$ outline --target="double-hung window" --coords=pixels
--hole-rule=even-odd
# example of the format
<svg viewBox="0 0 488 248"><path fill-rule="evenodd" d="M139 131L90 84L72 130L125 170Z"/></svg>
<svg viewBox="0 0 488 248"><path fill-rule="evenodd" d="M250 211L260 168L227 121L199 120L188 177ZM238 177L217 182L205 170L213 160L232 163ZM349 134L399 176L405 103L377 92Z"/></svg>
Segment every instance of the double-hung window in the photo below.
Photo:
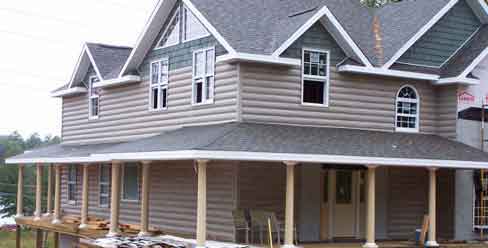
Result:
<svg viewBox="0 0 488 248"><path fill-rule="evenodd" d="M403 86L399 91L397 95L396 102L396 131L407 132L419 132L419 97L416 90L411 86Z"/></svg>
<svg viewBox="0 0 488 248"><path fill-rule="evenodd" d="M310 49L304 49L302 57L302 103L307 105L328 106L329 98L328 94L329 82L329 53L330 52Z"/></svg>
<svg viewBox="0 0 488 248"><path fill-rule="evenodd" d="M109 207L110 195L110 185L111 169L109 165L100 165L99 176L99 206L101 207L105 207L105 208Z"/></svg>
<svg viewBox="0 0 488 248"><path fill-rule="evenodd" d="M68 199L68 203L73 204L75 204L76 200L76 196L77 172L77 167L73 165L68 167L68 181L67 179L68 188L67 195Z"/></svg>
<svg viewBox="0 0 488 248"><path fill-rule="evenodd" d="M92 119L97 119L99 116L99 97L98 93L94 87L93 85L99 81L98 77L94 76L93 76L89 78L89 82L88 86L89 90L89 118Z"/></svg>
<svg viewBox="0 0 488 248"><path fill-rule="evenodd" d="M169 78L169 66L168 59L165 59L157 61L151 63L150 79L150 110L159 110L167 108L168 88Z"/></svg>
<svg viewBox="0 0 488 248"><path fill-rule="evenodd" d="M131 201L135 201L139 200L139 168L138 164L134 163L128 163L123 166L123 186L122 199L125 200Z"/></svg>
<svg viewBox="0 0 488 248"><path fill-rule="evenodd" d="M215 48L208 48L194 51L193 56L193 75L192 104L202 104L213 103L214 93L215 64Z"/></svg>

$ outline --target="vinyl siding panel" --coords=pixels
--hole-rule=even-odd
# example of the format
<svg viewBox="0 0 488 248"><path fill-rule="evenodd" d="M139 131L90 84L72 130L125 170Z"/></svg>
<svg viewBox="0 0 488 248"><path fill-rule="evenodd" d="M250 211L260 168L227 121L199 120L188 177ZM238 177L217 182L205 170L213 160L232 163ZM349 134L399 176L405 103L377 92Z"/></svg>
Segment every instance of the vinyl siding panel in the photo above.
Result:
<svg viewBox="0 0 488 248"><path fill-rule="evenodd" d="M192 161L180 161L182 162L154 163L151 168L150 195L150 226L158 228L168 233L194 236L196 229L197 176ZM231 162L218 162L209 164L207 174L208 178L207 185L207 218L208 238L227 241L233 241L235 236L233 226L232 211L236 206L236 175L237 167ZM89 168L89 216L93 216L108 219L110 215L110 209L100 207L98 202L99 192L98 178L99 174L99 166L94 165ZM78 165L77 202L73 205L67 204L67 167L63 167L62 174L62 209L64 214L80 216L81 200L82 167ZM140 224L140 202L133 202L121 200L120 219L121 223Z"/></svg>
<svg viewBox="0 0 488 248"><path fill-rule="evenodd" d="M438 134L444 137L451 139L456 139L457 125L457 113L458 109L457 102L458 104L457 95L457 86L449 86L447 87L439 87L438 90Z"/></svg>
<svg viewBox="0 0 488 248"><path fill-rule="evenodd" d="M330 93L329 107L314 107L301 105L301 71L299 67L289 68L285 67L265 66L253 64L240 64L240 72L242 95L242 117L244 121L320 126L368 129L386 131L395 131L395 98L400 87L406 84L413 85L419 92L421 101L420 106L420 131L424 133L437 133L437 110L438 102L436 90L429 82L354 75L342 74L337 73L335 68L331 68Z"/></svg>
<svg viewBox="0 0 488 248"><path fill-rule="evenodd" d="M122 87L102 89L100 93L100 118L96 120L88 120L88 100L87 95L63 98L63 123L62 130L64 143L94 143L122 141L156 135L169 128L174 128L182 125L210 123L232 121L236 119L237 81L237 66L221 63L216 66L215 83L215 102L209 105L195 106L191 105L192 89L192 67L187 67L170 72L168 94L168 109L154 112L149 110L149 82L145 81L141 83Z"/></svg>
<svg viewBox="0 0 488 248"><path fill-rule="evenodd" d="M439 67L455 53L458 48L460 48L481 25L481 23L466 1L459 1L455 6L416 43L398 60L400 62Z"/></svg>

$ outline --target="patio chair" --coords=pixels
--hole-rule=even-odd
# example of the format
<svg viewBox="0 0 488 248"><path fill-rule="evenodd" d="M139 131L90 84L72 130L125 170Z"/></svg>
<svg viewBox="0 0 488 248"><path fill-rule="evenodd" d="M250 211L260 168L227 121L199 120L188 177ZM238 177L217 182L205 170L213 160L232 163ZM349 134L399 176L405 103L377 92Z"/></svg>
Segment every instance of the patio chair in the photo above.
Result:
<svg viewBox="0 0 488 248"><path fill-rule="evenodd" d="M271 216L270 216L272 224L272 226L276 227L276 230L280 230L275 233L277 233L277 237L278 243L282 244L281 243L281 235L282 233L284 237L285 227L285 225L278 220L275 213L271 212ZM293 228L293 238L295 245L298 245L298 235L296 225Z"/></svg>
<svg viewBox="0 0 488 248"><path fill-rule="evenodd" d="M242 209L237 209L239 210L235 210L231 213L233 214L234 227L237 234L240 231L244 231L245 239L245 243L249 245L249 240L250 226L247 215L247 211Z"/></svg>
<svg viewBox="0 0 488 248"><path fill-rule="evenodd" d="M250 210L251 226L251 239L254 243L254 235L256 232L259 234L259 238L260 244L264 244L264 232L267 230L269 213L265 211L253 209Z"/></svg>

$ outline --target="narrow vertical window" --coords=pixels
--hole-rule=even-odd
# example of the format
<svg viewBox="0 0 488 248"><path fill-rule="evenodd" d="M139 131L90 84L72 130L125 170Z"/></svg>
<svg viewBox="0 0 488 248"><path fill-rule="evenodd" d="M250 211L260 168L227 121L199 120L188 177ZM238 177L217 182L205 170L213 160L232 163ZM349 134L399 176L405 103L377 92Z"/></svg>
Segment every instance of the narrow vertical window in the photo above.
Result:
<svg viewBox="0 0 488 248"><path fill-rule="evenodd" d="M100 165L99 176L99 206L101 207L105 207L105 208L109 207L110 197L110 187L111 173L111 169L109 165Z"/></svg>
<svg viewBox="0 0 488 248"><path fill-rule="evenodd" d="M92 119L97 119L99 116L99 97L98 93L94 87L93 85L99 81L98 77L94 76L93 76L89 78L89 85L88 83L89 91L89 118Z"/></svg>
<svg viewBox="0 0 488 248"><path fill-rule="evenodd" d="M414 87L408 86L403 86L399 91L397 95L396 102L396 131L407 132L419 132L419 100L417 92Z"/></svg>
<svg viewBox="0 0 488 248"><path fill-rule="evenodd" d="M133 201L139 200L139 168L138 164L132 163L130 164L125 164L123 168L123 188L122 197L124 200L128 200Z"/></svg>
<svg viewBox="0 0 488 248"><path fill-rule="evenodd" d="M77 170L76 166L73 165L68 167L68 181L67 179L68 189L67 193L68 199L68 203L73 204L75 204L76 200L76 194L77 174Z"/></svg>
<svg viewBox="0 0 488 248"><path fill-rule="evenodd" d="M169 66L168 59L165 59L157 61L151 63L150 80L150 110L158 110L167 108L168 89L169 79Z"/></svg>
<svg viewBox="0 0 488 248"><path fill-rule="evenodd" d="M324 106L328 106L329 70L329 53L325 51L309 50L303 49L302 68L302 103L307 104L319 105Z"/></svg>
<svg viewBox="0 0 488 248"><path fill-rule="evenodd" d="M213 102L214 94L214 88L215 66L215 52L214 48L208 48L200 50L194 52L193 59L193 101L192 99L193 104L204 104Z"/></svg>

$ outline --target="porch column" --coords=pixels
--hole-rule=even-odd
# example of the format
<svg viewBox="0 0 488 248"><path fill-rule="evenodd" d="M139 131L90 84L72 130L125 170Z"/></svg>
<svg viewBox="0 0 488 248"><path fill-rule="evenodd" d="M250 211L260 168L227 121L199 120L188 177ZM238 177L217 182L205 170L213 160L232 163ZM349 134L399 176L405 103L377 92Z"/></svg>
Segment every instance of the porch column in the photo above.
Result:
<svg viewBox="0 0 488 248"><path fill-rule="evenodd" d="M439 245L436 240L436 185L437 187L436 178L436 174L437 168L429 168L429 223L428 236L428 240L426 244L427 247L438 247Z"/></svg>
<svg viewBox="0 0 488 248"><path fill-rule="evenodd" d="M23 217L23 195L24 173L24 165L19 165L18 168L18 181L17 200L17 205L16 218Z"/></svg>
<svg viewBox="0 0 488 248"><path fill-rule="evenodd" d="M143 161L142 164L142 188L141 193L142 197L141 202L141 229L139 235L140 236L147 236L149 235L148 231L149 227L149 198L150 176L150 170L151 162L149 161Z"/></svg>
<svg viewBox="0 0 488 248"><path fill-rule="evenodd" d="M207 207L207 166L209 161L205 160L197 160L198 172L198 178L197 201L197 231L196 229L197 248L204 248L206 243L206 227L207 221L206 223Z"/></svg>
<svg viewBox="0 0 488 248"><path fill-rule="evenodd" d="M61 196L60 198L61 190L61 166L56 164L55 169L55 180L54 195L55 193L54 200L54 213L53 217L52 224L60 224L61 222L60 218L61 212Z"/></svg>
<svg viewBox="0 0 488 248"><path fill-rule="evenodd" d="M42 169L43 169L41 164L38 164L37 166L36 181L36 195L35 204L34 221L38 221L41 219L42 209Z"/></svg>
<svg viewBox="0 0 488 248"><path fill-rule="evenodd" d="M109 237L114 237L119 235L119 219L120 197L120 168L122 164L119 162L112 162L112 177L111 188L112 186L111 195L111 206L110 225L110 229L107 235Z"/></svg>
<svg viewBox="0 0 488 248"><path fill-rule="evenodd" d="M84 164L83 167L82 189L82 199L81 218L81 222L79 228L82 229L87 227L88 217L88 207L89 197L88 192L89 194L88 185L88 164Z"/></svg>
<svg viewBox="0 0 488 248"><path fill-rule="evenodd" d="M378 247L375 241L375 188L376 178L375 174L377 166L368 166L367 179L367 213L366 238L366 242L363 246L363 248L376 248Z"/></svg>
<svg viewBox="0 0 488 248"><path fill-rule="evenodd" d="M283 163L286 165L286 195L285 218L285 222L284 243L284 247L290 248L295 246L294 245L293 241L294 239L294 204L295 170L295 166L299 163L295 162L289 162L287 161Z"/></svg>
<svg viewBox="0 0 488 248"><path fill-rule="evenodd" d="M52 173L53 167L54 166L50 165L48 167L48 178L47 193L46 212L44 216L48 217L51 216L52 212Z"/></svg>

